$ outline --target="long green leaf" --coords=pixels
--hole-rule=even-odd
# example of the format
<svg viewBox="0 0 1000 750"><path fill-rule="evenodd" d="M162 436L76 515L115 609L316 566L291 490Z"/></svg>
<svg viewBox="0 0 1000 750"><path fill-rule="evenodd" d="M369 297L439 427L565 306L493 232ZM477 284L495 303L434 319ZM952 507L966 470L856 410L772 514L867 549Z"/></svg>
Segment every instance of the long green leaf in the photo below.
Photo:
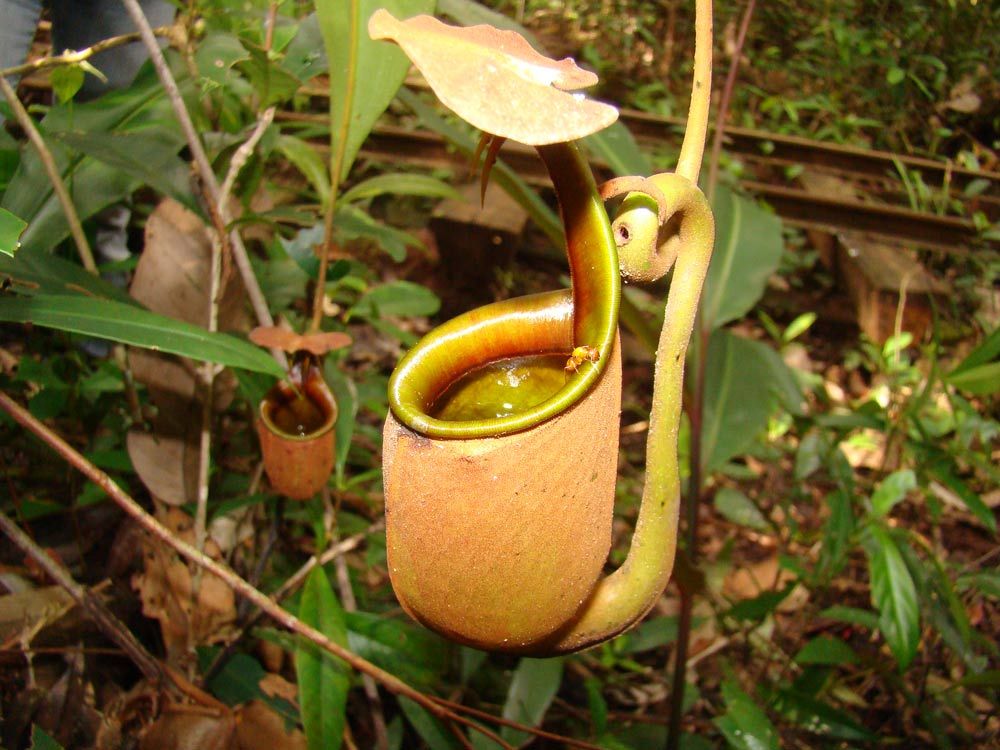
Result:
<svg viewBox="0 0 1000 750"><path fill-rule="evenodd" d="M29 295L36 294L72 295L83 293L93 298L109 299L139 307L138 303L122 289L87 271L79 265L43 251L24 249L11 258L0 255L0 278L8 279L18 293Z"/></svg>
<svg viewBox="0 0 1000 750"><path fill-rule="evenodd" d="M408 17L416 14L433 12L434 0L316 0L317 16L328 61L330 94L331 138L331 174L340 179L346 177L361 145L377 119L390 103L403 81L410 62L397 46L371 40L367 31L368 20L377 8L384 7L397 17Z"/></svg>
<svg viewBox="0 0 1000 750"><path fill-rule="evenodd" d="M520 660L509 689L503 711L503 718L532 726L538 726L544 717L562 682L563 670L563 660L558 658L548 659L535 659L525 658ZM530 735L508 727L503 727L501 731L502 738L511 744L517 746L528 740Z"/></svg>
<svg viewBox="0 0 1000 750"><path fill-rule="evenodd" d="M435 717L418 704L407 697L400 696L398 700L403 713L408 721L431 750L457 750L462 747L452 733Z"/></svg>
<svg viewBox="0 0 1000 750"><path fill-rule="evenodd" d="M762 208L754 202L735 193L724 186L719 186L713 204L716 226L715 248L705 284L701 307L706 321L713 329L744 316L761 298L768 278L777 269L783 248L780 219Z"/></svg>
<svg viewBox="0 0 1000 750"><path fill-rule="evenodd" d="M895 540L883 527L874 524L869 527L865 547L868 558L871 583L871 598L873 606L879 611L879 626L901 669L905 669L913 660L919 643L919 610L915 585Z"/></svg>
<svg viewBox="0 0 1000 750"><path fill-rule="evenodd" d="M0 208L0 253L13 256L20 245L20 238L27 226L27 223L6 209Z"/></svg>
<svg viewBox="0 0 1000 750"><path fill-rule="evenodd" d="M213 333L196 326L115 301L78 296L40 294L33 297L0 297L0 321L26 323L72 332L244 369L282 377L284 371L265 351L230 334Z"/></svg>
<svg viewBox="0 0 1000 750"><path fill-rule="evenodd" d="M342 195L341 200L347 203L364 200L386 194L409 195L437 198L449 198L462 201L462 195L450 185L431 176L412 173L389 173L377 175L354 186Z"/></svg>
<svg viewBox="0 0 1000 750"><path fill-rule="evenodd" d="M300 710L309 750L338 750L341 746L346 717L346 703L350 680L348 666L311 642L300 640L296 650L296 668L298 679ZM299 611L299 618L342 646L347 647L347 632L344 620L344 614L322 567L315 567L304 585Z"/></svg>

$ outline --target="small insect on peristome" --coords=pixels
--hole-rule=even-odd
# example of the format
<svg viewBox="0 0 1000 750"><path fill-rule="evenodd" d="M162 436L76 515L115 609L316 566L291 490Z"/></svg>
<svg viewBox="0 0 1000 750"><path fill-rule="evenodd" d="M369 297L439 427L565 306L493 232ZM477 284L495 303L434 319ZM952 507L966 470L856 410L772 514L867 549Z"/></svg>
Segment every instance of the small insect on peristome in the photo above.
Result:
<svg viewBox="0 0 1000 750"><path fill-rule="evenodd" d="M588 346L575 347L567 361L564 369L568 372L577 372L580 366L585 362L597 363L600 358L600 351L596 348Z"/></svg>

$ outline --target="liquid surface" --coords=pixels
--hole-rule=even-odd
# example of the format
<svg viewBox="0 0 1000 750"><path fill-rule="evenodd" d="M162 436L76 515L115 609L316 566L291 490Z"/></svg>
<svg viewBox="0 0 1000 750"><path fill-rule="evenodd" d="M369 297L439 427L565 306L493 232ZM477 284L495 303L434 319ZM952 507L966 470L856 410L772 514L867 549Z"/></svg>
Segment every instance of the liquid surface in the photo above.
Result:
<svg viewBox="0 0 1000 750"><path fill-rule="evenodd" d="M280 430L290 435L303 436L318 430L326 422L326 416L323 410L304 396L299 396L276 404L272 407L269 415L272 421Z"/></svg>
<svg viewBox="0 0 1000 750"><path fill-rule="evenodd" d="M430 416L445 421L472 421L505 417L523 412L547 400L565 386L569 375L565 370L567 354L552 354L499 360L470 372L454 383L439 397L430 412Z"/></svg>

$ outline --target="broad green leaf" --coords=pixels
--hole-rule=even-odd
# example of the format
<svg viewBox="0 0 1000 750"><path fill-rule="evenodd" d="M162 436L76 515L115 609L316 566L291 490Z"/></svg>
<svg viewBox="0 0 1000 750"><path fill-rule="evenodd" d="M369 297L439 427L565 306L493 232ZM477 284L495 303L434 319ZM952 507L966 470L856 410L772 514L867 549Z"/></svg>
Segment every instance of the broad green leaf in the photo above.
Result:
<svg viewBox="0 0 1000 750"><path fill-rule="evenodd" d="M997 327L971 352L950 373L949 378L969 369L997 360L1000 356L1000 327Z"/></svg>
<svg viewBox="0 0 1000 750"><path fill-rule="evenodd" d="M422 242L412 234L381 223L373 218L367 213L355 207L344 205L337 209L334 221L337 239L342 244L357 239L366 239L375 243L395 261L400 262L406 258L407 246L422 247Z"/></svg>
<svg viewBox="0 0 1000 750"><path fill-rule="evenodd" d="M32 725L31 750L64 750L61 745L38 725Z"/></svg>
<svg viewBox="0 0 1000 750"><path fill-rule="evenodd" d="M790 583L780 590L771 590L765 591L752 598L740 601L730 608L726 614L738 620L760 621L772 613L788 596L794 588L795 583Z"/></svg>
<svg viewBox="0 0 1000 750"><path fill-rule="evenodd" d="M20 247L20 238L27 226L27 223L6 209L0 208L0 253L10 256L14 255L16 250Z"/></svg>
<svg viewBox="0 0 1000 750"><path fill-rule="evenodd" d="M339 180L346 177L362 144L379 116L383 113L404 80L409 64L407 57L396 46L370 40L367 29L369 18L378 8L386 8L396 16L404 17L433 12L434 0L316 0L316 11L328 62L330 95L331 139L331 173Z"/></svg>
<svg viewBox="0 0 1000 750"><path fill-rule="evenodd" d="M440 307L440 300L435 294L425 287L409 281L395 281L372 288L351 308L348 318L358 316L372 318L391 316L400 317L430 316L436 313Z"/></svg>
<svg viewBox="0 0 1000 750"><path fill-rule="evenodd" d="M715 247L702 298L702 310L706 323L714 329L740 318L750 311L763 295L767 280L777 269L783 249L783 242L780 219L754 202L721 185L717 189L713 205L716 227Z"/></svg>
<svg viewBox="0 0 1000 750"><path fill-rule="evenodd" d="M85 73L81 65L62 65L51 70L50 81L53 92L59 102L64 104L74 98L83 85L85 78Z"/></svg>
<svg viewBox="0 0 1000 750"><path fill-rule="evenodd" d="M726 706L726 713L713 721L731 747L740 750L777 750L779 746L777 731L762 709L747 695L733 678L728 678L722 682L722 693Z"/></svg>
<svg viewBox="0 0 1000 750"><path fill-rule="evenodd" d="M795 658L796 663L804 665L827 665L834 666L858 663L858 658L851 647L841 639L829 636L819 636L807 642L799 651Z"/></svg>
<svg viewBox="0 0 1000 750"><path fill-rule="evenodd" d="M729 487L722 487L715 495L714 502L716 510L724 517L736 524L760 531L770 530L770 525L755 503L743 493L737 489Z"/></svg>
<svg viewBox="0 0 1000 750"><path fill-rule="evenodd" d="M562 682L563 670L563 658L538 659L524 658L519 662L508 691L502 715L506 719L533 726L538 726L544 717ZM516 746L528 740L530 735L508 727L503 727L500 732L503 739Z"/></svg>
<svg viewBox="0 0 1000 750"><path fill-rule="evenodd" d="M903 500L908 492L916 487L916 479L912 470L904 469L895 472L884 479L872 494L871 500L873 514L877 517L882 517L888 514L897 503Z"/></svg>
<svg viewBox="0 0 1000 750"><path fill-rule="evenodd" d="M350 682L350 671L347 665L314 644L301 639L296 646L296 665L300 711L309 750L338 750L341 746L346 717L346 703ZM298 615L302 621L314 627L335 642L347 648L348 641L343 612L322 567L316 567L309 575L304 586Z"/></svg>
<svg viewBox="0 0 1000 750"><path fill-rule="evenodd" d="M342 195L340 200L346 203L361 201L386 194L409 195L437 198L448 198L462 201L462 195L450 185L431 176L406 172L382 174L368 179L352 187Z"/></svg>
<svg viewBox="0 0 1000 750"><path fill-rule="evenodd" d="M711 336L708 348L702 448L706 469L710 471L718 469L730 459L748 450L757 436L764 431L777 403L798 408L798 403L788 403L800 399L794 382L790 380L787 368L775 351L762 343L739 337L724 330L717 330Z"/></svg>
<svg viewBox="0 0 1000 750"><path fill-rule="evenodd" d="M439 682L442 674L447 670L450 652L448 643L430 631L416 626L406 621L387 618L381 615L363 612L344 613L348 630L348 642L352 651L420 689L430 689Z"/></svg>
<svg viewBox="0 0 1000 750"><path fill-rule="evenodd" d="M272 58L264 49L245 40L241 41L249 54L249 58L235 63L235 67L245 76L252 86L262 109L289 100L301 86L299 79Z"/></svg>
<svg viewBox="0 0 1000 750"><path fill-rule="evenodd" d="M319 197L321 205L325 205L329 199L330 187L327 165L317 151L304 140L290 135L282 134L277 141L277 148L282 155L298 169L309 182Z"/></svg>
<svg viewBox="0 0 1000 750"><path fill-rule="evenodd" d="M228 334L210 332L202 328L116 301L75 296L41 294L33 297L0 297L0 321L27 323L120 342L131 345L282 377L284 371L266 352L244 340Z"/></svg>
<svg viewBox="0 0 1000 750"><path fill-rule="evenodd" d="M879 627L902 671L913 661L920 639L919 622L919 610L915 585L896 542L890 534L880 526L871 525L864 547L868 557L872 604L879 612Z"/></svg>
<svg viewBox="0 0 1000 750"><path fill-rule="evenodd" d="M67 132L56 134L55 138L73 150L84 154L133 178L139 183L150 186L164 195L174 198L196 213L202 215L201 207L191 193L189 168L178 155L181 144L173 133L161 130L152 132L130 133L99 133Z"/></svg>
<svg viewBox="0 0 1000 750"><path fill-rule="evenodd" d="M398 696L398 702L407 720L431 750L458 750L462 747L456 737L447 729L443 723L411 699L403 696Z"/></svg>
<svg viewBox="0 0 1000 750"><path fill-rule="evenodd" d="M642 151L629 130L621 121L617 121L608 127L587 137L584 142L594 155L607 163L617 176L646 175L652 174L654 170L650 161Z"/></svg>

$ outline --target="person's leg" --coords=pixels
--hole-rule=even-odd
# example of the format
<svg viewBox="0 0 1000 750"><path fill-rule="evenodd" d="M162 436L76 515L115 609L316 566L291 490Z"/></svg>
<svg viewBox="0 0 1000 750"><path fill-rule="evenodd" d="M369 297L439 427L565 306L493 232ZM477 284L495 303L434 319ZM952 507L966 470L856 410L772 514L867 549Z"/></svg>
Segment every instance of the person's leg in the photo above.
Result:
<svg viewBox="0 0 1000 750"><path fill-rule="evenodd" d="M53 49L57 54L66 49L79 50L90 46L100 40L132 32L137 30L120 0L52 0ZM84 100L130 84L139 68L149 56L141 43L137 42L108 50L93 57L90 62L109 79L106 84L89 74L79 95ZM140 5L153 27L168 25L172 22L176 8L166 0L140 0Z"/></svg>
<svg viewBox="0 0 1000 750"><path fill-rule="evenodd" d="M41 0L0 0L0 70L16 66L25 62L41 12Z"/></svg>

